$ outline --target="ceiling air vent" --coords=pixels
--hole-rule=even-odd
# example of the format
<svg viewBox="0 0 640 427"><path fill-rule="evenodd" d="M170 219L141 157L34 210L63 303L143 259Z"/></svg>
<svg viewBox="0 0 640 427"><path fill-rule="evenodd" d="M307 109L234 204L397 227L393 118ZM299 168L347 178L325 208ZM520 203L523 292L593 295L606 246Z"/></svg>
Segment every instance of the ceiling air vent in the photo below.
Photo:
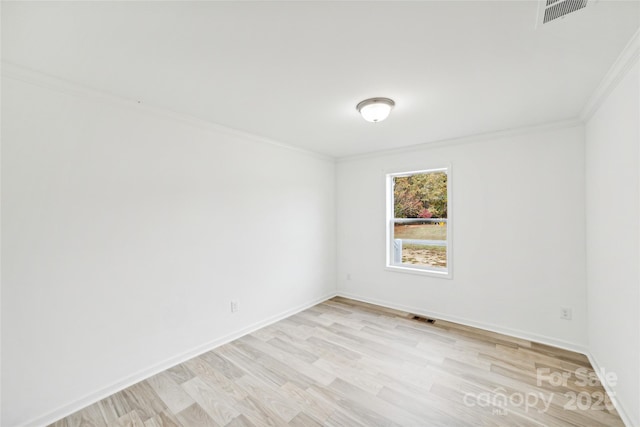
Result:
<svg viewBox="0 0 640 427"><path fill-rule="evenodd" d="M539 0L538 19L538 25L546 24L582 9L587 6L588 0Z"/></svg>

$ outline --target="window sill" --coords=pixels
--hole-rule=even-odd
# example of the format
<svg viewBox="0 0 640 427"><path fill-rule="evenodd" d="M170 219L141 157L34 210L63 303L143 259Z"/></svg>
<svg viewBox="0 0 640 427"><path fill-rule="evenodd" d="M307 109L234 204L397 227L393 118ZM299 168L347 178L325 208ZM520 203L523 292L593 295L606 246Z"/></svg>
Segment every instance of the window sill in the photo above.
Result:
<svg viewBox="0 0 640 427"><path fill-rule="evenodd" d="M384 270L400 273L412 274L417 275L440 278L443 279L452 279L452 275L450 271L441 271L431 270L401 266L391 265L387 265Z"/></svg>

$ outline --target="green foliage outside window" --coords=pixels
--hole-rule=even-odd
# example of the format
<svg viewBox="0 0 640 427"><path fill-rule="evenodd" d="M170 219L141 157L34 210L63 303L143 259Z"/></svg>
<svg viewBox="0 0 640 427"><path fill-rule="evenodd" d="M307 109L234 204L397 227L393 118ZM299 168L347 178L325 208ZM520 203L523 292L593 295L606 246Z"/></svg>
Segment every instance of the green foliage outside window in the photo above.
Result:
<svg viewBox="0 0 640 427"><path fill-rule="evenodd" d="M395 218L447 218L447 174L444 172L428 172L430 173L417 174L405 177L394 177L394 214Z"/></svg>

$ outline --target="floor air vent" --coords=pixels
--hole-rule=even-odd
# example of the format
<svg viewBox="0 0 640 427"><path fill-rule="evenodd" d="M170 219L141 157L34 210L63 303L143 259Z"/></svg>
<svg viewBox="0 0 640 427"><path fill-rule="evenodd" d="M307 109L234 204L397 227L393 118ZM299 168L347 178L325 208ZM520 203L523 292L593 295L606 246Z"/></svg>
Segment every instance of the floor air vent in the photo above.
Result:
<svg viewBox="0 0 640 427"><path fill-rule="evenodd" d="M411 319L416 320L424 322L431 324L433 324L435 323L435 319L428 318L421 316L417 315L413 315Z"/></svg>
<svg viewBox="0 0 640 427"><path fill-rule="evenodd" d="M539 0L538 21L538 25L546 24L582 9L586 7L589 0Z"/></svg>

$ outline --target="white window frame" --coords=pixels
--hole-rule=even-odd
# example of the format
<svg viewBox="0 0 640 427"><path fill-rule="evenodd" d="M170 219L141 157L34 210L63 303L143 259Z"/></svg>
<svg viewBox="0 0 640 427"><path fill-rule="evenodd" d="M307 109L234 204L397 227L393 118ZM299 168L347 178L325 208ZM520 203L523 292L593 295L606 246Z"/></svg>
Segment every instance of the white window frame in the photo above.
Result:
<svg viewBox="0 0 640 427"><path fill-rule="evenodd" d="M425 169L404 170L400 172L385 171L386 234L386 251L385 270L396 272L414 274L449 279L453 279L453 237L452 192L452 169L450 165ZM447 266L446 271L435 269L425 266L421 266L406 264L397 264L393 263L394 255L393 235L394 231L394 207L393 178L400 177L434 172L445 172L447 176L447 254Z"/></svg>

